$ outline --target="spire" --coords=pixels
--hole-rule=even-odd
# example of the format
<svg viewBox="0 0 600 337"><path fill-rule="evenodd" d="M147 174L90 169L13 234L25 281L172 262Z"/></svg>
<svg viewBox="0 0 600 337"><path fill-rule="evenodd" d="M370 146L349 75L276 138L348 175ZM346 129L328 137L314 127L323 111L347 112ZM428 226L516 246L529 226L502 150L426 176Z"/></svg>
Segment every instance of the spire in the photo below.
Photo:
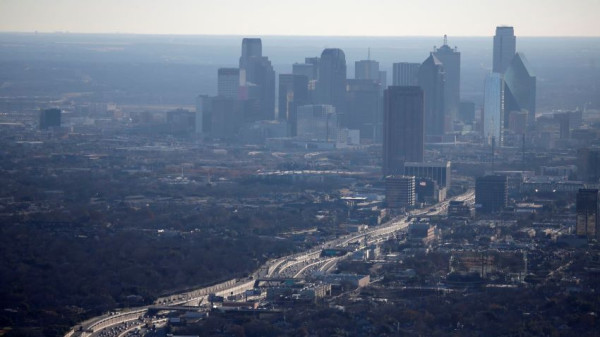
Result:
<svg viewBox="0 0 600 337"><path fill-rule="evenodd" d="M368 47L368 60L370 60L370 47Z"/></svg>
<svg viewBox="0 0 600 337"><path fill-rule="evenodd" d="M447 36L445 33L444 38L444 45L447 45Z"/></svg>

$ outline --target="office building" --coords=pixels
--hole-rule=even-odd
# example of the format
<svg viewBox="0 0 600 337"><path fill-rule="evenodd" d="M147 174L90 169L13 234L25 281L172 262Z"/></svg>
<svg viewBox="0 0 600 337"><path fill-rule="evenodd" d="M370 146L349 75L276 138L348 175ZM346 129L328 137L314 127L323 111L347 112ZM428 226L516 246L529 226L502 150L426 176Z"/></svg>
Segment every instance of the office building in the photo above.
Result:
<svg viewBox="0 0 600 337"><path fill-rule="evenodd" d="M388 209L398 210L404 208L413 207L415 204L415 176L390 175L385 178L386 202Z"/></svg>
<svg viewBox="0 0 600 337"><path fill-rule="evenodd" d="M330 142L337 142L337 137L338 123L336 111L334 107L330 105L305 105L297 108L297 137L306 140L310 140Z"/></svg>
<svg viewBox="0 0 600 337"><path fill-rule="evenodd" d="M338 115L343 115L345 111L346 77L346 61L344 52L340 49L326 49L322 52L319 64L319 79L317 84L317 88L319 99L319 103L334 106Z"/></svg>
<svg viewBox="0 0 600 337"><path fill-rule="evenodd" d="M422 162L424 154L424 102L423 91L420 87L412 86L391 86L384 91L383 152L383 175L402 174L405 162Z"/></svg>
<svg viewBox="0 0 600 337"><path fill-rule="evenodd" d="M499 145L503 144L505 112L504 97L504 81L501 74L495 73L491 73L486 76L484 84L484 90L483 123L483 135L486 143L491 145L494 142Z"/></svg>
<svg viewBox="0 0 600 337"><path fill-rule="evenodd" d="M489 175L476 178L475 197L475 207L477 213L493 213L501 211L508 205L508 181L507 176L501 175Z"/></svg>
<svg viewBox="0 0 600 337"><path fill-rule="evenodd" d="M504 26L496 27L496 33L493 40L493 63L492 72L503 74L508 67L516 52L516 39L513 27Z"/></svg>
<svg viewBox="0 0 600 337"><path fill-rule="evenodd" d="M559 135L560 139L564 140L570 138L570 124L571 116L570 118L571 113L569 112L565 112L567 113L555 113L553 117L558 122L559 126Z"/></svg>
<svg viewBox="0 0 600 337"><path fill-rule="evenodd" d="M583 148L578 150L577 173L578 179L584 182L589 183L595 184L600 183L600 148Z"/></svg>
<svg viewBox="0 0 600 337"><path fill-rule="evenodd" d="M381 85L376 81L365 79L363 80L351 79L347 81L347 102L346 127L353 129L360 130L361 139L373 142L380 141L381 135L383 115L381 93Z"/></svg>
<svg viewBox="0 0 600 337"><path fill-rule="evenodd" d="M379 84L381 84L382 91L383 90L387 88L387 72L385 71L381 71L380 69L379 74Z"/></svg>
<svg viewBox="0 0 600 337"><path fill-rule="evenodd" d="M217 95L227 98L235 99L239 99L240 93L240 72L239 68L218 68L218 86Z"/></svg>
<svg viewBox="0 0 600 337"><path fill-rule="evenodd" d="M211 99L211 134L213 138L228 139L232 139L236 137L240 128L244 121L244 115L245 111L244 106L244 102L240 100L216 96Z"/></svg>
<svg viewBox="0 0 600 337"><path fill-rule="evenodd" d="M600 239L599 215L598 200L598 189L579 189L576 199L576 234L579 236L584 236L590 239Z"/></svg>
<svg viewBox="0 0 600 337"><path fill-rule="evenodd" d="M289 129L288 135L292 137L296 136L296 117L297 107L300 106L309 104L308 83L308 79L305 75L279 74L279 94L278 119L287 121Z"/></svg>
<svg viewBox="0 0 600 337"><path fill-rule="evenodd" d="M505 111L509 112L516 111L527 111L528 114L527 125L532 126L535 122L536 100L536 77L533 73L529 64L523 53L516 53L507 68L504 74L505 90Z"/></svg>
<svg viewBox="0 0 600 337"><path fill-rule="evenodd" d="M53 127L61 127L61 110L56 108L46 109L40 111L39 128L43 130Z"/></svg>
<svg viewBox="0 0 600 337"><path fill-rule="evenodd" d="M244 38L242 42L242 55L239 62L241 90L240 91L240 97L245 100L253 100L256 104L251 104L256 110L246 113L246 117L251 119L249 121L274 119L275 115L275 73L270 61L267 57L262 56L262 44L261 39L253 38Z"/></svg>
<svg viewBox="0 0 600 337"><path fill-rule="evenodd" d="M199 95L196 99L195 127L195 134L208 134L211 132L212 114L212 97L205 95Z"/></svg>
<svg viewBox="0 0 600 337"><path fill-rule="evenodd" d="M369 80L373 81L378 82L380 81L380 77L379 62L372 60L363 60L355 62L355 79L362 80Z"/></svg>
<svg viewBox="0 0 600 337"><path fill-rule="evenodd" d="M418 63L413 63L402 62L398 63L393 63L393 86L418 86L418 75L420 64Z"/></svg>
<svg viewBox="0 0 600 337"><path fill-rule="evenodd" d="M447 36L444 34L444 44L432 53L436 58L442 62L445 73L444 102L444 106L446 119L452 124L453 121L458 120L458 115L460 100L460 80L461 60L461 56L456 47L454 48L449 47L447 43Z"/></svg>
<svg viewBox="0 0 600 337"><path fill-rule="evenodd" d="M418 78L419 85L422 89L424 93L425 129L426 136L437 136L437 138L444 135L446 128L450 121L446 121L444 102L445 92L445 73L442 62L434 55L430 55L421 65L419 69Z"/></svg>
<svg viewBox="0 0 600 337"><path fill-rule="evenodd" d="M404 175L414 176L418 178L427 178L431 179L437 183L440 188L449 188L451 185L451 161L436 163L410 162L406 162L404 165Z"/></svg>
<svg viewBox="0 0 600 337"><path fill-rule="evenodd" d="M292 67L292 74L294 75L298 75L305 76L308 80L309 81L317 80L319 78L317 77L318 71L318 65L306 63L295 63Z"/></svg>

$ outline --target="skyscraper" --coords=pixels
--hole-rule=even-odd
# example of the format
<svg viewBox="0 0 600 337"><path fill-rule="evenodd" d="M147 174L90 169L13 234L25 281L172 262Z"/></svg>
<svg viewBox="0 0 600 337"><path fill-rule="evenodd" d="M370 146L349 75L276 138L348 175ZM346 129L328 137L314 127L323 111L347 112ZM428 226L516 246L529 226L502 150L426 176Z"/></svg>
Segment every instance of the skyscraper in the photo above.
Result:
<svg viewBox="0 0 600 337"><path fill-rule="evenodd" d="M279 74L279 96L278 119L288 121L288 126L289 136L296 136L296 125L297 119L296 117L297 107L308 104L308 79L305 75Z"/></svg>
<svg viewBox="0 0 600 337"><path fill-rule="evenodd" d="M377 141L381 141L381 131L383 115L381 95L381 84L377 81L366 79L361 80L355 79L349 79L347 82L347 100L346 123L347 128L360 130L360 138L364 140Z"/></svg>
<svg viewBox="0 0 600 337"><path fill-rule="evenodd" d="M242 41L242 53L241 60L247 60L253 57L262 57L262 42L260 38L244 38Z"/></svg>
<svg viewBox="0 0 600 337"><path fill-rule="evenodd" d="M600 239L599 215L598 200L598 189L579 189L576 199L576 232L578 236L585 236L591 239Z"/></svg>
<svg viewBox="0 0 600 337"><path fill-rule="evenodd" d="M213 98L206 95L199 95L196 99L195 127L195 134L203 134L211 132L212 118L212 100Z"/></svg>
<svg viewBox="0 0 600 337"><path fill-rule="evenodd" d="M496 33L494 37L493 48L493 65L492 72L503 74L506 70L516 52L516 39L513 27L505 26L496 27Z"/></svg>
<svg viewBox="0 0 600 337"><path fill-rule="evenodd" d="M445 73L442 62L436 56L432 54L422 63L419 69L418 78L419 85L422 89L424 93L425 129L426 136L442 136L446 129L446 122L444 105L445 77Z"/></svg>
<svg viewBox="0 0 600 337"><path fill-rule="evenodd" d="M578 179L585 182L590 183L596 184L600 182L600 148L582 148L577 151L578 158L577 165L577 175Z"/></svg>
<svg viewBox="0 0 600 337"><path fill-rule="evenodd" d="M247 112L247 116L251 116L250 121L257 120L269 120L274 118L275 108L275 73L270 61L267 57L262 56L262 44L261 39L253 38L244 38L242 42L242 53L239 64L242 87L240 96L244 99L257 101L254 105L256 111L251 112Z"/></svg>
<svg viewBox="0 0 600 337"><path fill-rule="evenodd" d="M504 81L501 74L495 73L487 74L484 84L484 95L483 118L483 134L484 138L488 144L492 144L493 139L498 145L503 145L503 136L505 116L504 101Z"/></svg>
<svg viewBox="0 0 600 337"><path fill-rule="evenodd" d="M504 74L505 88L505 110L509 112L518 111L528 111L527 125L532 126L535 121L536 97L536 78L533 73L529 64L523 53L516 53L507 68Z"/></svg>
<svg viewBox="0 0 600 337"><path fill-rule="evenodd" d="M501 175L487 175L489 176L478 177L476 180L475 196L476 212L481 213L494 213L502 210L507 206L508 198L508 180L507 176Z"/></svg>
<svg viewBox="0 0 600 337"><path fill-rule="evenodd" d="M235 99L239 99L240 93L240 72L239 68L218 68L218 96Z"/></svg>
<svg viewBox="0 0 600 337"><path fill-rule="evenodd" d="M379 62L372 60L363 60L355 62L355 79L370 80L378 82L380 80L379 67Z"/></svg>
<svg viewBox="0 0 600 337"><path fill-rule="evenodd" d="M444 45L433 52L433 55L439 59L442 63L444 68L445 74L444 101L444 105L446 120L451 123L457 119L460 101L460 83L461 55L456 48L453 49L448 46L447 41L447 36L444 34ZM452 124L447 125L451 126Z"/></svg>
<svg viewBox="0 0 600 337"><path fill-rule="evenodd" d="M413 63L402 62L398 63L393 63L393 86L414 86L418 85L418 76L420 65L419 63Z"/></svg>
<svg viewBox="0 0 600 337"><path fill-rule="evenodd" d="M383 152L383 175L403 174L404 162L422 162L424 150L424 95L423 91L420 87L412 86L391 86L384 91Z"/></svg>
<svg viewBox="0 0 600 337"><path fill-rule="evenodd" d="M319 98L318 100L320 104L328 104L334 106L338 115L344 114L345 110L346 78L346 62L344 52L340 49L324 49L319 62L319 78L317 88Z"/></svg>
<svg viewBox="0 0 600 337"><path fill-rule="evenodd" d="M411 207L415 205L415 177L413 176L390 175L385 178L386 202L388 208L393 209L398 209L406 207Z"/></svg>
<svg viewBox="0 0 600 337"><path fill-rule="evenodd" d="M40 115L39 128L43 130L47 129L51 127L61 127L61 110L56 108L40 110Z"/></svg>

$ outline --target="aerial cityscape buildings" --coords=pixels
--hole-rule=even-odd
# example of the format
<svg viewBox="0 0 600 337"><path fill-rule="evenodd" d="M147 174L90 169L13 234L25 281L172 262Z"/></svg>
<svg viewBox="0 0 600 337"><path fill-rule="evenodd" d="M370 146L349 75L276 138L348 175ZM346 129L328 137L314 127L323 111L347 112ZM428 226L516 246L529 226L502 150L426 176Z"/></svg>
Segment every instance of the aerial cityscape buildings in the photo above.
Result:
<svg viewBox="0 0 600 337"><path fill-rule="evenodd" d="M6 303L0 314L0 334L89 336L236 335L360 336L365 335L594 335L598 310L600 147L600 105L593 105L597 69L567 48L560 52L570 62L555 67L556 54L549 57L540 47L546 40L524 45L533 63L517 50L513 27L498 27L491 52L490 38L456 38L460 48L450 46L446 37L441 47L429 50L433 37L418 41L408 49L398 45L414 39L376 40L377 61L360 55L366 49L359 40L293 37L245 38L241 42L235 38L178 37L159 45L163 51L154 62L124 62L118 67L109 63L128 56L130 36L117 36L118 43L80 43L104 37L37 34L22 45L7 42L25 40L26 34L0 38L7 51L0 58L7 80L0 84L0 109L1 169L0 212L4 259L0 267L0 296ZM55 40L76 42L51 44L51 50L65 48L111 60L83 68L78 60L65 72L57 62L44 63L43 57L3 63L7 54L23 55L27 46ZM137 66L147 70L146 82L155 70L165 82L175 77L174 95L135 88ZM229 56L198 65L196 58L206 50ZM179 91L191 82L211 82L191 93ZM186 51L182 65L166 46ZM124 71L122 83L110 84L104 79ZM46 87L36 73L54 74ZM22 79L11 78L13 72L26 71ZM573 89L570 75L582 80ZM394 84L388 87L386 77L389 70Z"/></svg>

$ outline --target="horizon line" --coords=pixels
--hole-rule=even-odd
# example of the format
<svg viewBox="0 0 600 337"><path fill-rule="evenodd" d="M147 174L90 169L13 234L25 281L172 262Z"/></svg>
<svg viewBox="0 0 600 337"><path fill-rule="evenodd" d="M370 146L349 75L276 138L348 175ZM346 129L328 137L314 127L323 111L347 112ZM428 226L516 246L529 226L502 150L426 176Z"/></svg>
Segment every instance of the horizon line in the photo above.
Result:
<svg viewBox="0 0 600 337"><path fill-rule="evenodd" d="M82 32L60 31L0 31L0 34L29 34L34 35L38 34L51 35L113 35L146 36L194 36L217 37L313 37L317 38L321 37L338 38L394 38L398 37L419 38L439 38L445 34L437 35L315 35L277 34L215 34L193 33L143 33L121 32ZM518 38L600 38L600 35L517 35ZM449 37L471 38L492 37L495 35L449 35Z"/></svg>

